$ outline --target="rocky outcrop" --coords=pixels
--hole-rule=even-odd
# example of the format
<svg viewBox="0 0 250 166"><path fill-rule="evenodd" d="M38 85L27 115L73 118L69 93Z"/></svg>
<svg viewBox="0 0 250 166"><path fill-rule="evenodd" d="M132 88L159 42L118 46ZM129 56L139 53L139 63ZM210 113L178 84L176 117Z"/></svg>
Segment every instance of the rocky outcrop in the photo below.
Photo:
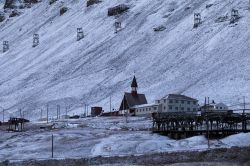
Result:
<svg viewBox="0 0 250 166"><path fill-rule="evenodd" d="M28 5L26 4L32 4L37 3L40 1L38 0L5 0L4 9L9 9L24 8L26 6Z"/></svg>
<svg viewBox="0 0 250 166"><path fill-rule="evenodd" d="M62 7L60 10L60 15L62 15L68 11L68 8L66 7Z"/></svg>
<svg viewBox="0 0 250 166"><path fill-rule="evenodd" d="M5 20L5 16L4 12L0 12L0 22L3 22Z"/></svg>
<svg viewBox="0 0 250 166"><path fill-rule="evenodd" d="M4 9L8 9L6 8L12 9L19 8L24 5L23 4L22 0L5 0Z"/></svg>
<svg viewBox="0 0 250 166"><path fill-rule="evenodd" d="M21 11L20 13L19 11L15 9L16 10L13 10L9 16L10 17L15 17L21 15Z"/></svg>

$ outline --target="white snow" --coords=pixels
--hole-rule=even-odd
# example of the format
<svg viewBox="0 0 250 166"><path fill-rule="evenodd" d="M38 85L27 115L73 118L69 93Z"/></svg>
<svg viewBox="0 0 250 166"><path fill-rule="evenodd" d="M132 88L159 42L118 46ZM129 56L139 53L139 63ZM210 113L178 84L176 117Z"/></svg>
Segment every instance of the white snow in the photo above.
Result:
<svg viewBox="0 0 250 166"><path fill-rule="evenodd" d="M51 157L51 136L53 133L54 139L54 158L73 158L99 156L136 155L164 152L181 151L200 151L208 149L207 140L204 136L197 136L180 140L174 140L167 137L156 134L152 134L148 129L151 127L152 123L150 119L131 117L128 118L128 122L127 124L124 117L101 117L97 118L93 118L75 119L55 121L54 130L43 130L38 128L41 126L46 126L46 123L33 123L25 125L25 128L29 131L18 133L7 132L0 129L0 161L8 159L12 161L26 159L47 159ZM241 147L246 146L250 146L250 133L242 133L230 136L223 139L215 140L210 140L210 148L217 148L237 146Z"/></svg>

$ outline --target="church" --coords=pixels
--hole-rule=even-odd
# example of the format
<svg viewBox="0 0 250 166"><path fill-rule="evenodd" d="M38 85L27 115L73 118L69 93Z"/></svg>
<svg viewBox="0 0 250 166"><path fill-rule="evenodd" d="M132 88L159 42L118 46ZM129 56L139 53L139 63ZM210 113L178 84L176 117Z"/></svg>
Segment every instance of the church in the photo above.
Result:
<svg viewBox="0 0 250 166"><path fill-rule="evenodd" d="M119 110L119 114L125 115L123 114L135 115L135 111L134 106L138 105L147 104L147 100L144 94L141 94L137 93L138 86L137 81L135 76L134 75L131 85L131 93L125 92L121 103L120 106Z"/></svg>

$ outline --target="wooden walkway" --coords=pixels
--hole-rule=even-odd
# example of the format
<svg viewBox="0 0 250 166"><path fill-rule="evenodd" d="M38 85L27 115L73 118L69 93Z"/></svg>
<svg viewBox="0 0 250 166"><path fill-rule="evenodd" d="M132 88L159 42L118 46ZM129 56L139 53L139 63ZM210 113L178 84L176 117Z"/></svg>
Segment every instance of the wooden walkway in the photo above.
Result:
<svg viewBox="0 0 250 166"><path fill-rule="evenodd" d="M250 132L250 129L246 128L250 120L250 115L244 114L237 114L230 112L225 113L217 112L209 112L199 115L193 112L188 113L186 112L174 112L170 113L153 113L153 132L158 133L169 136L176 139L188 137L198 135L204 135L209 138L219 138L238 133L245 132Z"/></svg>

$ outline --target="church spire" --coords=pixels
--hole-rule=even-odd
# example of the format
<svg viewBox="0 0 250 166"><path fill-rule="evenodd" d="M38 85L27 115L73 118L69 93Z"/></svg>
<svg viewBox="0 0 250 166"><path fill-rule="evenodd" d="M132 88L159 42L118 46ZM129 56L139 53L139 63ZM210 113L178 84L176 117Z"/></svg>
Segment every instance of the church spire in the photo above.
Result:
<svg viewBox="0 0 250 166"><path fill-rule="evenodd" d="M136 78L134 75L133 80L131 84L131 94L134 96L138 95L137 94L137 89L138 87L137 83Z"/></svg>

